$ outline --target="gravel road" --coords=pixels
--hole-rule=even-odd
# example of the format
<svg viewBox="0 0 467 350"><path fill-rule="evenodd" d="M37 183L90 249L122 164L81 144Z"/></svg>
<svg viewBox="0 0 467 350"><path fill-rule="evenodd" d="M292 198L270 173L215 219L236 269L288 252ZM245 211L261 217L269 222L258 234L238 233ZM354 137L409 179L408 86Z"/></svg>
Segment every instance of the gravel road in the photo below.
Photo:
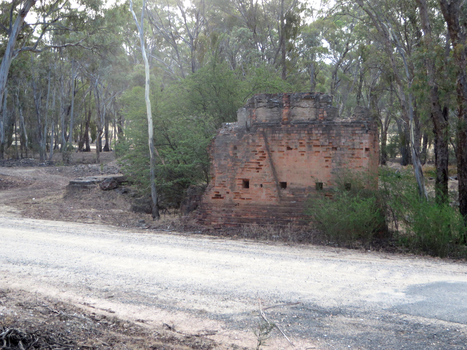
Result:
<svg viewBox="0 0 467 350"><path fill-rule="evenodd" d="M26 219L10 214L5 206L0 217L0 288L19 289L55 297L86 307L92 307L131 320L138 320L149 326L164 323L184 332L217 331L213 339L242 346L255 346L257 340L252 329L258 329L260 302L265 315L280 328L299 349L467 349L467 264L438 259L403 256L311 246L292 246L220 239L210 237L163 234L145 231L129 231L104 226ZM273 330L268 349L287 349L292 348L278 330Z"/></svg>

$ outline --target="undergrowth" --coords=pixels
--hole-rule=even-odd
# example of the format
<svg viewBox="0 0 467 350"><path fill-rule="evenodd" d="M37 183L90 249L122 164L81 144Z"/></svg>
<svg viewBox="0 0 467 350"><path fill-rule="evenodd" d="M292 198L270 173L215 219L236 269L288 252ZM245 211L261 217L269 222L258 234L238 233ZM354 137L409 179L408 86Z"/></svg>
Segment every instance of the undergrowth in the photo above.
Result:
<svg viewBox="0 0 467 350"><path fill-rule="evenodd" d="M368 247L374 239L392 236L398 246L409 252L427 254L435 256L463 258L467 258L466 237L466 226L463 218L455 205L437 203L434 198L420 198L415 181L410 171L396 171L389 169L381 169L379 176L379 186L375 185L367 175L359 173L346 173L340 176L335 187L324 191L319 191L309 200L306 212L315 228L319 230L328 242L343 246L363 246Z"/></svg>
<svg viewBox="0 0 467 350"><path fill-rule="evenodd" d="M367 246L371 243L376 235L380 236L386 233L385 214L385 210L377 190L373 189L376 185L374 178L361 173L344 172L337 177L336 186L330 189L319 191L309 199L307 208L305 213L310 217L313 226L320 231L328 242L343 246L358 246L362 245Z"/></svg>
<svg viewBox="0 0 467 350"><path fill-rule="evenodd" d="M395 172L389 169L382 169L380 175L380 188L379 192L386 204L388 222L393 229L399 244L416 253L424 253L435 256L446 257L467 257L467 252L465 248L465 238L466 228L464 220L458 209L457 205L448 203L437 203L434 198L420 198L414 178L410 171Z"/></svg>

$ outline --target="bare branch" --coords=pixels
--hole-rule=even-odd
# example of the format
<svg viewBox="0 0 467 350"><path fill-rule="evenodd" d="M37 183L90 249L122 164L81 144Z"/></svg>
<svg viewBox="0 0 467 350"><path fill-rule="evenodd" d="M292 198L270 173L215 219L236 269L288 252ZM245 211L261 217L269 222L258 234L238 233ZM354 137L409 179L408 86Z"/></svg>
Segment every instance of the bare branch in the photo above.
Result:
<svg viewBox="0 0 467 350"><path fill-rule="evenodd" d="M8 28L7 32L9 36L11 33L13 22L13 11L16 6L16 0L13 0L13 1L11 5L10 12L9 29Z"/></svg>
<svg viewBox="0 0 467 350"><path fill-rule="evenodd" d="M289 343L290 344L294 347L296 347L295 346L286 335L277 325L277 324L270 322L267 318L262 308L261 301L260 299L259 302L259 308L260 314L264 321L278 329L279 331Z"/></svg>
<svg viewBox="0 0 467 350"><path fill-rule="evenodd" d="M37 49L37 45L28 47L26 46L18 50L17 54L16 55L21 52L26 51L37 53L43 52L49 49L59 48L74 47L79 47L92 51L94 49L80 44L86 39L84 38L74 43L69 43L58 45L47 45L41 49Z"/></svg>

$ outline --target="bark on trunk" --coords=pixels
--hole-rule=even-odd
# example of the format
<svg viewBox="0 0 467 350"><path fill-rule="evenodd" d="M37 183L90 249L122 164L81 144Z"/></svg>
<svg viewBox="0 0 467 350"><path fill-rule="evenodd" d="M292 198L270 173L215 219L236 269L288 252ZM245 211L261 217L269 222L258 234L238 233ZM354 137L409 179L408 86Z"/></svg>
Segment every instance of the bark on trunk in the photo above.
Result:
<svg viewBox="0 0 467 350"><path fill-rule="evenodd" d="M430 95L431 117L434 128L435 160L436 174L435 191L436 201L439 203L448 203L448 175L449 153L448 143L449 133L449 123L447 117L448 108L442 109L439 97L438 88L436 81L436 70L435 63L428 54L425 58L425 62L428 78L428 83L430 87ZM426 0L417 0L419 7L421 20L424 33L424 40L427 50L432 51L432 31L428 13L428 8Z"/></svg>
<svg viewBox="0 0 467 350"><path fill-rule="evenodd" d="M43 149L42 150L43 140L42 121L41 100L41 96L38 90L35 75L33 68L34 65L33 60L33 56L31 56L31 69L34 104L35 106L37 126L36 129L36 141L39 146L40 161L44 163L45 157L45 153Z"/></svg>
<svg viewBox="0 0 467 350"><path fill-rule="evenodd" d="M63 99L63 89L64 91L63 77L61 77L61 81L60 102L60 118L61 138L61 150L63 153L66 149L66 145L65 132L66 134L65 127L66 129L65 122L65 115Z"/></svg>
<svg viewBox="0 0 467 350"><path fill-rule="evenodd" d="M19 13L9 34L8 42L2 60L0 67L0 101L2 101L5 90L8 77L9 70L14 54L14 47L16 43L19 34L23 26L24 20L32 6L34 6L36 0L27 0L23 7Z"/></svg>
<svg viewBox="0 0 467 350"><path fill-rule="evenodd" d="M467 47L466 24L461 21L463 1L459 0L439 0L441 11L447 24L449 35L453 46L454 60L457 67L457 85L456 89L457 97L457 113L458 117L457 140L457 145L456 152L457 160L459 200L459 210L467 222L467 126L467 77L466 73L467 65Z"/></svg>
<svg viewBox="0 0 467 350"><path fill-rule="evenodd" d="M401 165L404 166L408 165L410 162L410 157L408 139L409 141L408 132L406 126L400 119L397 119L396 122L398 128L399 138L399 152L401 155Z"/></svg>
<svg viewBox="0 0 467 350"><path fill-rule="evenodd" d="M5 125L8 123L7 106L7 91L5 88L5 91L3 95L3 108L2 106L3 111L1 115L2 115L2 120L0 120L0 159L4 159L4 154L6 141L6 129Z"/></svg>
<svg viewBox="0 0 467 350"><path fill-rule="evenodd" d="M89 132L91 119L92 113L91 102L92 94L90 91L89 98L90 102L89 104L89 108L87 111L87 116L85 122L85 128L83 136L84 149L82 150L85 152L91 152L90 143L90 139Z"/></svg>
<svg viewBox="0 0 467 350"><path fill-rule="evenodd" d="M73 147L73 138L74 118L74 109L75 89L75 78L76 80L75 73L75 63L76 62L72 61L72 79L71 84L72 82L71 95L71 100L70 121L70 126L69 139L68 137L69 142L69 146ZM67 152L68 150L68 144L67 146Z"/></svg>
<svg viewBox="0 0 467 350"><path fill-rule="evenodd" d="M150 156L150 182L152 205L152 216L154 220L158 220L160 217L158 206L158 200L155 182L155 152L153 132L153 128L152 113L150 97L150 77L149 64L145 49L144 32L143 33L144 13L146 0L143 1L141 19L141 23L139 23L133 10L133 1L130 0L130 8L138 29L140 38L141 49L145 67L145 98L147 115L148 129L148 144Z"/></svg>
<svg viewBox="0 0 467 350"><path fill-rule="evenodd" d="M287 79L286 58L286 53L285 32L285 23L284 4L284 0L281 0L281 21L280 25L281 29L280 39L281 53L281 64L282 68L281 77L282 81Z"/></svg>
<svg viewBox="0 0 467 350"><path fill-rule="evenodd" d="M419 193L422 198L427 198L423 174L419 157L419 138L417 137L418 127L416 132L415 128L418 123L416 114L414 110L413 96L411 90L412 77L410 74L408 64L405 56L405 52L402 47L397 36L382 18L379 17L379 14L369 7L361 0L355 0L361 9L367 13L376 28L383 39L383 44L390 61L395 80L399 91L399 97L401 100L402 113L408 117L408 121L410 145L415 178L417 182ZM404 82L403 75L396 63L394 47L400 56L404 65L404 71L406 78Z"/></svg>
<svg viewBox="0 0 467 350"><path fill-rule="evenodd" d="M108 152L110 151L110 147L109 130L109 122L108 118L105 118L104 136L105 140L105 144L103 150L104 152Z"/></svg>
<svg viewBox="0 0 467 350"><path fill-rule="evenodd" d="M387 163L388 154L387 153L387 130L383 130L383 128L381 128L381 165L386 165Z"/></svg>
<svg viewBox="0 0 467 350"><path fill-rule="evenodd" d="M54 84L53 96L52 101L52 111L51 130L50 141L49 160L51 161L53 157L54 151L54 140L55 124L55 120L54 113L55 115L56 89L56 84Z"/></svg>

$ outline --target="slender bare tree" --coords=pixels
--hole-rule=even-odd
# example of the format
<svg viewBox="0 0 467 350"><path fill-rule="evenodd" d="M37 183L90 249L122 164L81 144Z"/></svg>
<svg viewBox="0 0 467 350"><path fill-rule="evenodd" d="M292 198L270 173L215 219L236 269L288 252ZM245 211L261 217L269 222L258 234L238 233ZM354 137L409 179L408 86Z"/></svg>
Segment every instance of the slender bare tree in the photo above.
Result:
<svg viewBox="0 0 467 350"><path fill-rule="evenodd" d="M148 58L146 53L144 35L144 13L146 4L146 0L143 0L143 3L140 22L139 23L133 8L133 1L130 0L130 10L132 14L139 34L141 49L145 67L145 98L147 114L148 130L148 144L150 156L150 181L152 205L152 216L154 220L158 220L160 216L158 206L157 193L155 183L155 152L153 130L152 111L150 97L150 74Z"/></svg>

